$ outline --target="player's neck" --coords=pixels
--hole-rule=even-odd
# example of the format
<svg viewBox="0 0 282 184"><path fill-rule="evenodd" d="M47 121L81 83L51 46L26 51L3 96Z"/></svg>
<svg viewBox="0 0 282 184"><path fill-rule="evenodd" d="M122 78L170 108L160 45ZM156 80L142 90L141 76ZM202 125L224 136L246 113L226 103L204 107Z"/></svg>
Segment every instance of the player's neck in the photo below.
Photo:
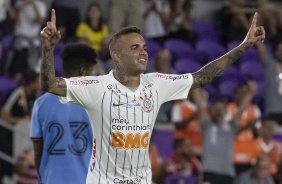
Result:
<svg viewBox="0 0 282 184"><path fill-rule="evenodd" d="M118 81L125 86L130 87L138 87L140 84L140 75L129 75L123 72L118 72L118 70L113 70L113 74L116 80Z"/></svg>

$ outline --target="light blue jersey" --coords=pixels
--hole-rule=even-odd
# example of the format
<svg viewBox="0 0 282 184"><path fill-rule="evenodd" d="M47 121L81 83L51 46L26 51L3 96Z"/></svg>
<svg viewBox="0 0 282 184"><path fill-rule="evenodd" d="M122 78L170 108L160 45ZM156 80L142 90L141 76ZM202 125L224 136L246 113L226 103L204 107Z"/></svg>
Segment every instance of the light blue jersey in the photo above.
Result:
<svg viewBox="0 0 282 184"><path fill-rule="evenodd" d="M92 131L86 111L80 106L73 104L74 103L61 104L57 96L49 93L46 93L38 99L36 101L33 108L31 126L30 136L32 140L43 139L44 144L43 149L42 157L39 170L39 177L40 183L47 184L81 184L85 183L91 155L93 142L93 138Z"/></svg>

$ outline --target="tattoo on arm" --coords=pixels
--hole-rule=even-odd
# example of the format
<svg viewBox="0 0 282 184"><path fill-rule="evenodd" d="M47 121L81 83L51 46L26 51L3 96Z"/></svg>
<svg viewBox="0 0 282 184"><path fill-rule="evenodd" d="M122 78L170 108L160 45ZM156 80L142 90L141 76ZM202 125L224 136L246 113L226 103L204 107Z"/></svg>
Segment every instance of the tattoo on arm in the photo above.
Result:
<svg viewBox="0 0 282 184"><path fill-rule="evenodd" d="M43 57L41 65L41 73L40 77L41 81L41 86L42 90L47 91L53 87L57 86L56 85L56 81L54 65L54 58L53 49L45 49L44 47L43 52Z"/></svg>
<svg viewBox="0 0 282 184"><path fill-rule="evenodd" d="M238 47L221 57L215 60L201 68L200 70L192 74L194 81L192 87L192 89L204 86L212 82L216 79L232 64L241 56L243 52L240 49L240 47Z"/></svg>
<svg viewBox="0 0 282 184"><path fill-rule="evenodd" d="M65 89L67 87L65 82L63 78L56 78L56 85L58 88L62 88Z"/></svg>

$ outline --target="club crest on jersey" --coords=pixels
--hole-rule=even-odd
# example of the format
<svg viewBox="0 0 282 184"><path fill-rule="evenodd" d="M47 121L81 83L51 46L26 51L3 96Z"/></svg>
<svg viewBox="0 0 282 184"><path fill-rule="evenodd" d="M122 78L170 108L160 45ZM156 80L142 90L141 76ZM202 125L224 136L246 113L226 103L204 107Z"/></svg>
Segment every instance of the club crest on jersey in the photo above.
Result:
<svg viewBox="0 0 282 184"><path fill-rule="evenodd" d="M142 110L145 112L150 113L153 109L154 105L153 104L152 93L149 94L151 95L147 95L145 92L144 95L145 96L140 96L140 101L142 105Z"/></svg>

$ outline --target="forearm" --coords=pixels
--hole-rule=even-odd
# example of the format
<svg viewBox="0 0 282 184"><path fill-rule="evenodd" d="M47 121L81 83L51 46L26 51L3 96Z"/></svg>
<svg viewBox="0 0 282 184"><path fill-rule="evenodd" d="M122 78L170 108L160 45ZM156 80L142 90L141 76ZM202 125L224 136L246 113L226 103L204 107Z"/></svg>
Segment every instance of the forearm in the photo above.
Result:
<svg viewBox="0 0 282 184"><path fill-rule="evenodd" d="M42 55L41 69L40 78L41 82L40 84L43 91L49 91L56 86L56 80L54 64L54 48L50 49L45 48L43 47L42 51L43 51Z"/></svg>
<svg viewBox="0 0 282 184"><path fill-rule="evenodd" d="M34 153L35 159L34 157L35 163L35 164L38 174L39 172L39 170L41 162L43 149L43 139L39 141L34 141L33 144Z"/></svg>
<svg viewBox="0 0 282 184"><path fill-rule="evenodd" d="M192 89L204 86L212 82L216 79L231 65L247 50L245 46L241 44L237 47L221 57L211 62L203 67L198 71L192 74L192 75L194 79Z"/></svg>
<svg viewBox="0 0 282 184"><path fill-rule="evenodd" d="M24 119L25 118L19 117L13 117L10 112L8 112L4 110L2 110L1 114L1 118L6 122L13 125Z"/></svg>
<svg viewBox="0 0 282 184"><path fill-rule="evenodd" d="M241 103L238 108L238 110L234 119L234 120L239 122L241 119L241 117L244 111L250 103L252 100L255 92L253 91L249 91L248 93L247 91L247 95L246 93Z"/></svg>
<svg viewBox="0 0 282 184"><path fill-rule="evenodd" d="M37 172L39 173L39 170L41 162L42 154L42 150L40 153L36 153L35 156L35 164Z"/></svg>

